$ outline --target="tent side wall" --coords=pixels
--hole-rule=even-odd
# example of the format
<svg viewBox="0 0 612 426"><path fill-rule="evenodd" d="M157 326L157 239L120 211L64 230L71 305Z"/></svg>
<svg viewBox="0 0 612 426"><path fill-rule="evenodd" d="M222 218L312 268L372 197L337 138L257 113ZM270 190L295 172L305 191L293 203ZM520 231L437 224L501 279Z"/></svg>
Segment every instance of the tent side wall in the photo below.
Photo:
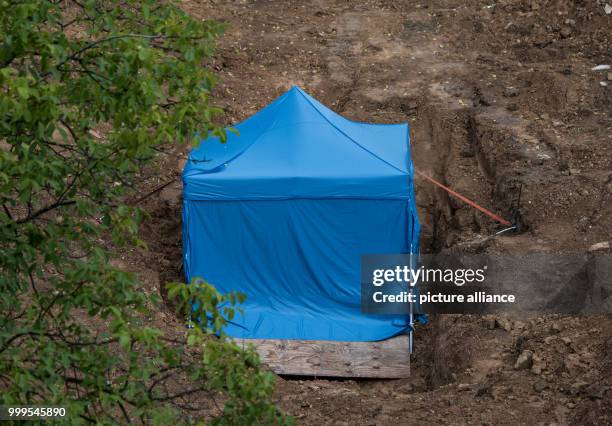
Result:
<svg viewBox="0 0 612 426"><path fill-rule="evenodd" d="M410 321L406 316L396 318L369 316L360 313L360 255L372 253L399 253L418 252L419 228L414 199L304 199L249 201L205 201L185 200L183 214L184 263L187 279L202 277L217 287L220 292L239 291L248 295L243 307L246 315L237 317L225 330L230 336L243 338L357 341L382 340L409 331Z"/></svg>

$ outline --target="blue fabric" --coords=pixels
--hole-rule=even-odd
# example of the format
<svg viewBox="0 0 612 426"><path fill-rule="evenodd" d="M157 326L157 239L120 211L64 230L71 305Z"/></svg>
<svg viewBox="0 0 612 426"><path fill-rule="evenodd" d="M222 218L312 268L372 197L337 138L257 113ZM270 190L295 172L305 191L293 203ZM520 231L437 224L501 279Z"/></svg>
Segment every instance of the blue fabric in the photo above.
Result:
<svg viewBox="0 0 612 426"><path fill-rule="evenodd" d="M232 337L360 341L382 340L410 330L410 317L368 316L360 312L360 255L374 253L418 253L420 229L415 202L408 124L375 125L352 122L331 111L295 86L267 107L235 127L240 135L229 132L225 145L216 138L205 139L190 155L183 173L184 197L183 221L184 263L187 281L200 276L223 292L240 291L247 295L243 315L238 315L225 331Z"/></svg>

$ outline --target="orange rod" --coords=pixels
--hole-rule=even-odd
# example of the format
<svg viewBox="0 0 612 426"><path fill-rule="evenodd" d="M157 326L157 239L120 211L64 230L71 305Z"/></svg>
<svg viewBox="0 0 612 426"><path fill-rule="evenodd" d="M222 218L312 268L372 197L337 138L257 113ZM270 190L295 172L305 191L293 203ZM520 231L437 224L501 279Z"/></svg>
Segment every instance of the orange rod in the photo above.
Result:
<svg viewBox="0 0 612 426"><path fill-rule="evenodd" d="M510 222L470 200L462 195L454 191L436 180L421 172L415 169L416 173L438 186L457 198L461 200L471 206L486 214L495 220L507 226L512 226L511 222Z"/></svg>

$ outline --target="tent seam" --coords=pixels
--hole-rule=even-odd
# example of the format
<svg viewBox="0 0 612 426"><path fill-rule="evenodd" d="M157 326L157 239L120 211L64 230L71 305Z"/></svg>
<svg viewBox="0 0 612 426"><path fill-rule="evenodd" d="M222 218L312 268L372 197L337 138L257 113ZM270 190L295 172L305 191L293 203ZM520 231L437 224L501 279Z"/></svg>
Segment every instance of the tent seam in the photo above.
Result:
<svg viewBox="0 0 612 426"><path fill-rule="evenodd" d="M333 123L313 104L309 98L302 93L301 89L297 88L300 94L317 112L320 115L334 128L362 149L367 152L371 155L387 165L403 174L410 175L410 173L403 170L395 166L374 153L366 148L349 135L343 131L337 126Z"/></svg>
<svg viewBox="0 0 612 426"><path fill-rule="evenodd" d="M316 201L333 200L366 200L377 201L381 200L398 201L404 201L408 202L412 200L411 196L393 197L375 197L339 196L323 197L319 196L315 197L309 197L301 196L299 197L282 197L260 198L196 198L188 197L184 200L207 202L242 202L246 201L250 202L269 201L278 201L301 200L312 200Z"/></svg>
<svg viewBox="0 0 612 426"><path fill-rule="evenodd" d="M271 130L278 121L278 113L274 119L271 125L269 126L253 140L251 144L249 144L246 148L236 155L230 159L224 162L220 165L209 170L198 170L199 174L205 174L214 173L220 169L224 168L228 164L232 162L241 156L253 146L260 138ZM284 96L280 101L277 106L278 109L286 100L288 96Z"/></svg>

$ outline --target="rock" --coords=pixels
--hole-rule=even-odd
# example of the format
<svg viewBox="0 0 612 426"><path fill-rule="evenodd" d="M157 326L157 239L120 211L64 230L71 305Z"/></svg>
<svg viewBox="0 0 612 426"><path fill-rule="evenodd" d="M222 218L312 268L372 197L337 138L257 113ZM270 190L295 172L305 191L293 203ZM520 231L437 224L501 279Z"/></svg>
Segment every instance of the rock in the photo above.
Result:
<svg viewBox="0 0 612 426"><path fill-rule="evenodd" d="M545 338L544 339L544 343L547 345L549 345L554 342L557 338L557 336L552 335L554 336L549 336Z"/></svg>
<svg viewBox="0 0 612 426"><path fill-rule="evenodd" d="M402 110L407 112L416 110L418 106L417 102L413 100L411 100L401 105Z"/></svg>
<svg viewBox="0 0 612 426"><path fill-rule="evenodd" d="M534 383L533 387L536 392L541 392L547 388L548 386L547 382L543 380L538 380Z"/></svg>
<svg viewBox="0 0 612 426"><path fill-rule="evenodd" d="M533 364L531 368L531 372L536 375L540 375L542 372L542 365L540 364Z"/></svg>
<svg viewBox="0 0 612 426"><path fill-rule="evenodd" d="M471 388L471 384L463 383L457 385L457 390L460 391L469 391Z"/></svg>
<svg viewBox="0 0 612 426"><path fill-rule="evenodd" d="M580 393L586 389L589 385L589 383L582 381L577 381L571 385L571 393L575 395L579 394Z"/></svg>
<svg viewBox="0 0 612 426"><path fill-rule="evenodd" d="M565 26L561 29L560 34L562 37L563 38L568 38L572 35L573 31L573 29L569 26Z"/></svg>
<svg viewBox="0 0 612 426"><path fill-rule="evenodd" d="M539 375L541 374L546 365L542 358L535 354L533 356L533 364L531 368L531 372L534 374Z"/></svg>
<svg viewBox="0 0 612 426"><path fill-rule="evenodd" d="M564 360L564 366L569 376L575 376L579 373L583 372L586 369L580 358L578 354L569 354Z"/></svg>
<svg viewBox="0 0 612 426"><path fill-rule="evenodd" d="M513 112L517 111L518 109L518 105L515 103L511 103L506 106L506 107L508 111Z"/></svg>
<svg viewBox="0 0 612 426"><path fill-rule="evenodd" d="M552 332L558 333L558 332L562 331L563 328L561 326L558 322L554 322L551 326L550 328Z"/></svg>
<svg viewBox="0 0 612 426"><path fill-rule="evenodd" d="M610 250L610 244L609 240L604 242L600 242L592 245L588 250L590 252L609 252Z"/></svg>
<svg viewBox="0 0 612 426"><path fill-rule="evenodd" d="M504 89L503 95L506 97L515 97L519 95L519 92L517 88L510 86Z"/></svg>
<svg viewBox="0 0 612 426"><path fill-rule="evenodd" d="M502 317L498 317L497 319L496 317L496 323L498 327L503 329L508 332L510 332L512 328L512 323L506 318Z"/></svg>
<svg viewBox="0 0 612 426"><path fill-rule="evenodd" d="M607 75L607 79L608 81L612 81L612 73L608 73Z"/></svg>
<svg viewBox="0 0 612 426"><path fill-rule="evenodd" d="M561 340L564 344L569 345L572 343L572 339L568 337L562 337Z"/></svg>
<svg viewBox="0 0 612 426"><path fill-rule="evenodd" d="M516 361L514 367L514 368L518 370L527 369L531 368L533 363L533 352L529 350L524 350L519 356Z"/></svg>
<svg viewBox="0 0 612 426"><path fill-rule="evenodd" d="M539 403L541 402L541 398L537 395L533 395L529 397L528 401L532 403Z"/></svg>

